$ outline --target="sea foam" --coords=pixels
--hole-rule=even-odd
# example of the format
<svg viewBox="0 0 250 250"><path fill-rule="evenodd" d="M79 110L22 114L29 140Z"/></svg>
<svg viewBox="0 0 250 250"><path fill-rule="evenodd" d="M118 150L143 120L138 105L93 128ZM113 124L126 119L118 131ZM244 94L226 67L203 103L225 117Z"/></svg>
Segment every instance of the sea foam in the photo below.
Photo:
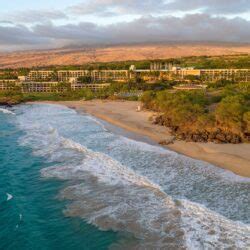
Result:
<svg viewBox="0 0 250 250"><path fill-rule="evenodd" d="M250 229L247 223L249 212L247 205L249 185L245 179L237 178L220 169L200 161L196 161L159 147L150 145L114 135L106 131L93 119L72 112L67 108L49 105L23 106L23 113L17 117L17 124L25 133L19 143L33 148L33 153L43 157L54 166L42 170L42 176L49 178L57 178L70 181L70 185L60 194L64 198L72 200L66 211L67 215L80 217L104 230L122 231L131 233L139 240L136 244L137 249L167 248L179 249L183 248L192 249L210 249L219 248L247 249L250 245ZM238 217L234 217L236 213Z"/></svg>
<svg viewBox="0 0 250 250"><path fill-rule="evenodd" d="M7 109L1 108L0 107L0 112L5 113L3 114L8 114L15 115L15 113Z"/></svg>

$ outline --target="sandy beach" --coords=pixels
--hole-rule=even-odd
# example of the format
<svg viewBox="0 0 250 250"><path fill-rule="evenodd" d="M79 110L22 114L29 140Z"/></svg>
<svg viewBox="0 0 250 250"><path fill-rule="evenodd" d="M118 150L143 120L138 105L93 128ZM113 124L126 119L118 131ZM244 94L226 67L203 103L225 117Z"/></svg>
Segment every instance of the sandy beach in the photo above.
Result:
<svg viewBox="0 0 250 250"><path fill-rule="evenodd" d="M142 136L145 136L158 143L163 140L171 138L167 128L160 126L151 124L149 117L153 115L153 112L147 111L136 112L137 108L140 103L138 102L116 101L110 101L94 100L92 101L75 101L53 102L49 102L68 106L68 107L73 108L80 112L83 111L114 125L126 130ZM198 143L179 141L175 141L174 143L164 147L179 153L193 158L211 163L217 166L231 171L238 175L246 177L250 177L250 144L225 144L203 143Z"/></svg>

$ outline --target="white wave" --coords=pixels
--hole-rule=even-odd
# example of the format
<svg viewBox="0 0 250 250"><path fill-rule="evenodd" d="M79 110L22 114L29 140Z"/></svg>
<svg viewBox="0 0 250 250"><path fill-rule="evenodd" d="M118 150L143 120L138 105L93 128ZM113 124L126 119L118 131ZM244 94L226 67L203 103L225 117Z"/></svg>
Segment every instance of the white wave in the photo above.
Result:
<svg viewBox="0 0 250 250"><path fill-rule="evenodd" d="M113 185L120 184L128 184L132 183L134 184L148 186L154 188L160 189L160 187L151 182L146 178L135 174L135 172L124 166L110 157L104 154L90 150L80 144L68 139L61 137L60 145L65 148L70 149L76 150L84 154L84 157L80 165L74 166L66 166L52 167L53 171L53 174L58 173L57 177L60 177L67 180L67 173L71 173L68 175L72 178L75 172L75 177L79 176L80 171L91 172L98 178L100 182L108 183L108 184L112 183ZM42 170L43 175L48 176L50 172L50 167ZM61 171L62 168L65 171Z"/></svg>
<svg viewBox="0 0 250 250"><path fill-rule="evenodd" d="M75 200L65 213L70 216L79 216L86 219L90 223L95 225L103 230L125 231L133 234L136 238L140 239L139 245L137 249L188 249L192 250L205 249L225 249L229 248L236 249L246 249L250 244L250 228L242 223L232 221L197 204L182 200L174 201L167 195L154 189L150 189L136 186L130 187L93 185L90 181L81 185L72 186L64 190L63 197L71 200Z"/></svg>
<svg viewBox="0 0 250 250"><path fill-rule="evenodd" d="M35 155L46 157L48 161L65 161L62 159L69 157L75 159L71 156L74 154L78 161L70 161L70 166L60 166L60 168L68 171L57 171L58 169L54 167L49 171L46 169L42 170L43 175L48 176L47 172L57 172L58 173L57 177L64 179L71 177L75 174L75 176L84 171L94 171L100 182L108 183L112 182L115 184L133 183L137 182L137 184L146 185L158 188L160 187L152 183L145 177L135 177L134 171L129 169L107 155L99 152L95 152L72 140L59 135L58 130L49 124L41 124L34 122L26 122L22 119L21 127L27 131L27 135L22 138L21 145L32 146ZM75 153L79 153L77 157ZM66 152L65 150L71 150Z"/></svg>
<svg viewBox="0 0 250 250"><path fill-rule="evenodd" d="M147 143L137 141L124 137L120 136L114 141L110 144L110 148L113 152L117 151L117 155L118 154L125 150L128 152L137 152L141 156L142 162L149 152L155 153L154 157L158 160L159 164L163 163L160 159L164 159L166 165L171 166L178 165L186 165L187 169L190 168L196 167L196 172L201 173L204 175L217 176L226 181L244 183L250 183L250 178L240 176L228 170L220 168L206 162L189 158L185 156L169 150L157 145L151 145ZM151 175L151 177L157 175L156 179L166 178L167 175L173 174L173 172L164 174L162 173L170 170L167 168L161 170L164 172L155 171L155 165ZM171 176L175 178L175 175Z"/></svg>
<svg viewBox="0 0 250 250"><path fill-rule="evenodd" d="M1 108L0 107L0 112L1 112L5 114L10 114L15 115L15 113L7 109Z"/></svg>
<svg viewBox="0 0 250 250"><path fill-rule="evenodd" d="M96 177L100 183L104 183L109 186L104 187L92 181L88 182L84 182L84 186L76 186L73 196L68 195L68 198L77 200L77 207L71 206L69 213L73 213L77 210L80 211L79 215L87 219L92 224L94 224L102 229L124 230L134 234L137 237L144 240L140 244L141 248L154 246L163 247L169 246L170 242L174 240L173 246L178 247L182 244L189 249L208 249L212 245L219 248L226 247L235 247L238 249L246 247L250 244L250 228L244 224L231 221L199 205L186 201L177 201L178 205L156 185L143 177L123 166L109 157L99 153L91 151L79 144L64 138L62 146L82 152L85 156L80 166L60 166L49 168L42 170L43 175L49 177L54 177L71 180L77 179L85 176L85 180L92 180L92 177ZM134 221L130 221L129 214L133 213ZM120 221L122 227L118 226ZM77 198L73 197L77 194ZM98 200L102 205L98 204Z"/></svg>
<svg viewBox="0 0 250 250"><path fill-rule="evenodd" d="M129 148L133 150L143 151L156 153L165 155L169 155L170 154L174 156L178 156L178 154L174 152L157 145L151 145L147 143L133 140L123 136L119 136L114 142L112 142L111 146L116 147L124 147Z"/></svg>
<svg viewBox="0 0 250 250"><path fill-rule="evenodd" d="M14 198L13 197L11 194L7 193L6 192L7 197L7 201L8 201Z"/></svg>
<svg viewBox="0 0 250 250"><path fill-rule="evenodd" d="M95 118L92 116L86 116L88 119L94 122L100 126L103 130L104 131L108 132L106 131L108 131L105 126L101 121L96 118Z"/></svg>
<svg viewBox="0 0 250 250"><path fill-rule="evenodd" d="M17 119L18 124L27 134L20 140L23 145L32 147L34 153L52 162L56 161L58 165L41 170L44 177L53 177L68 180L83 180L84 184L70 187L64 191L64 197L74 201L67 211L71 216L79 216L105 230L125 231L133 233L138 239L142 239L141 248L163 247L172 246L176 249L183 247L190 249L207 249L220 248L247 249L250 239L249 225L230 220L203 206L189 201L179 199L175 202L168 194L176 193L178 197L189 197L201 203L208 205L223 214L238 214L244 217L247 213L244 205L248 194L244 190L245 180L225 176L225 172L203 162L190 159L159 147L136 142L132 140L120 138L110 141L101 153L86 147L94 137L81 136L81 131L85 128L80 126L81 120L77 114L68 113L66 109L55 108L51 107L37 107L27 111ZM99 144L103 143L103 137L95 137ZM91 122L86 124L91 127Z"/></svg>
<svg viewBox="0 0 250 250"><path fill-rule="evenodd" d="M80 187L73 195L77 194L78 198L74 198L77 202L77 208L73 206L69 209L83 211L78 214L87 219L92 224L106 230L124 230L134 234L138 238L143 240L140 244L141 248L154 246L163 247L169 246L170 242L174 240L173 246L178 247L182 244L189 249L208 249L212 245L219 248L226 247L234 247L238 249L247 247L250 243L250 228L244 224L231 221L199 205L186 201L180 201L178 206L155 184L125 167L118 162L103 154L91 151L79 144L65 138L61 146L82 152L85 156L81 165L77 166L60 166L49 168L42 170L43 175L49 177L54 177L71 180L79 179L84 175L85 185ZM93 177L97 178L99 182L107 184L106 188L95 182L86 183L88 179L92 180ZM134 215L134 221L131 221L130 214ZM96 204L97 200L103 205ZM118 226L120 221L122 227ZM72 195L67 197L72 199ZM81 207L83 200L84 206ZM86 184L88 188L86 191Z"/></svg>
<svg viewBox="0 0 250 250"><path fill-rule="evenodd" d="M240 222L231 221L220 215L209 210L205 207L201 205L196 204L186 200L181 200L182 222L186 234L187 244L190 249L225 249L229 248L236 249L248 249L250 246L250 226Z"/></svg>

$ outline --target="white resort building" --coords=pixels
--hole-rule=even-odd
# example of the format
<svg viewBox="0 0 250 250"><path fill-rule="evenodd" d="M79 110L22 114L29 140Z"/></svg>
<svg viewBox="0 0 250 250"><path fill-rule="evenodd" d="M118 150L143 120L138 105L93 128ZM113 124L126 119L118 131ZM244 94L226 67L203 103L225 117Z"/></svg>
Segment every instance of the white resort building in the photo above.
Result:
<svg viewBox="0 0 250 250"><path fill-rule="evenodd" d="M15 87L21 88L22 92L57 92L64 91L66 87L60 84L70 84L67 86L73 90L88 88L94 91L107 87L113 82L126 82L140 78L148 83L153 83L164 80L177 80L191 82L195 80L206 83L207 82L215 82L219 80L228 80L238 82L250 82L250 69L196 69L192 67L184 68L174 66L170 63L158 62L152 62L149 69L138 69L132 64L129 70L58 70L60 71L52 70L31 70L27 76L19 75L17 80L10 79L0 80L0 90L9 90Z"/></svg>

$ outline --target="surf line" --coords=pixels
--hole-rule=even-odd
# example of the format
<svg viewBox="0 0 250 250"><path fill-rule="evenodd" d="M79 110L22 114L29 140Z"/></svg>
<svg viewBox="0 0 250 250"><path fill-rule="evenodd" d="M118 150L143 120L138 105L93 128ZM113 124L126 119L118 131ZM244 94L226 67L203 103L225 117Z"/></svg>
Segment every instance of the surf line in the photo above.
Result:
<svg viewBox="0 0 250 250"><path fill-rule="evenodd" d="M15 115L15 113L7 109L0 108L0 112L4 113L5 114L10 114Z"/></svg>

